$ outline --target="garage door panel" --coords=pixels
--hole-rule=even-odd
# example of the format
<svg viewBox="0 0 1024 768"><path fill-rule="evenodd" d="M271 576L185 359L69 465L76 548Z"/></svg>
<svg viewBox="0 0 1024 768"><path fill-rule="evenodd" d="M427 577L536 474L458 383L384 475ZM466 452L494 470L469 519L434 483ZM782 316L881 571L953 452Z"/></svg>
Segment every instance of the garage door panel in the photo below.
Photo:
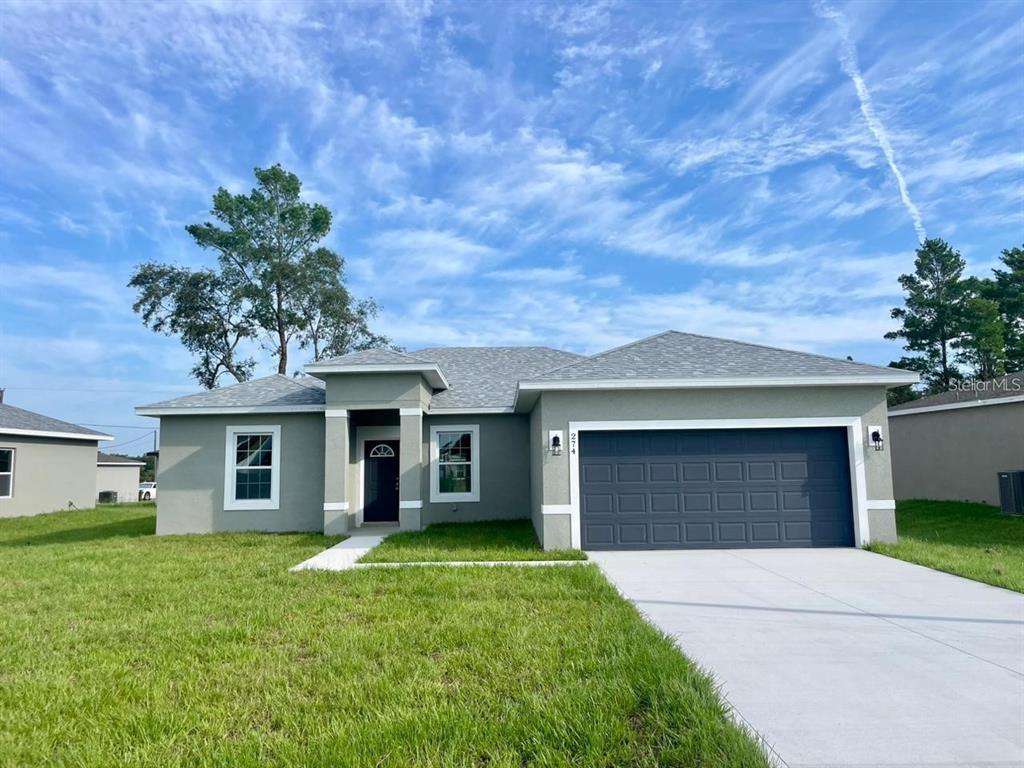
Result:
<svg viewBox="0 0 1024 768"><path fill-rule="evenodd" d="M801 546L849 546L854 542L846 429L795 429L725 430L600 433L582 432L580 446L583 547L588 548L683 548Z"/></svg>

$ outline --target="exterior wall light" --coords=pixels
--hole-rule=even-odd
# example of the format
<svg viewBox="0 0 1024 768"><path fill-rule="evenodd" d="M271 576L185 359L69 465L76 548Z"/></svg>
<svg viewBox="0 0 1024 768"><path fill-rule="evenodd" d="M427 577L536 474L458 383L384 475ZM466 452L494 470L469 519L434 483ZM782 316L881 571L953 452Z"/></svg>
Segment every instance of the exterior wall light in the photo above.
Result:
<svg viewBox="0 0 1024 768"><path fill-rule="evenodd" d="M869 440L875 451L880 451L884 450L884 438L881 426L869 426L868 429Z"/></svg>
<svg viewBox="0 0 1024 768"><path fill-rule="evenodd" d="M549 432L549 443L548 448L550 454L556 456L561 455L562 451L562 435L561 431L554 431Z"/></svg>

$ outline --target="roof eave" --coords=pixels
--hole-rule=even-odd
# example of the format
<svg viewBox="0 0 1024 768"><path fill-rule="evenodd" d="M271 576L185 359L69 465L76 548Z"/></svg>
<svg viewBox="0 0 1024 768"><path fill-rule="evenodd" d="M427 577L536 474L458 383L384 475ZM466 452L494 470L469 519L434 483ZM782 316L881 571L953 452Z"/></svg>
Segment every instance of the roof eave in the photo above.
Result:
<svg viewBox="0 0 1024 768"><path fill-rule="evenodd" d="M323 412L327 406L323 404L302 404L300 405L268 405L246 406L180 406L176 407L140 406L134 409L136 415L152 417L175 416L206 416L249 414L280 414L314 412Z"/></svg>
<svg viewBox="0 0 1024 768"><path fill-rule="evenodd" d="M401 373L420 373L435 390L445 390L449 388L449 383L437 364L409 363L407 364L377 364L355 365L310 364L304 367L305 372L317 378L324 379L327 375L344 374Z"/></svg>
<svg viewBox="0 0 1024 768"><path fill-rule="evenodd" d="M96 434L63 432L48 430L40 430L9 428L0 428L0 435L12 435L22 437L37 437L56 438L88 441L92 442L109 441L115 440L113 436L102 434Z"/></svg>
<svg viewBox="0 0 1024 768"><path fill-rule="evenodd" d="M536 396L523 396L546 391L588 391L682 389L735 388L808 386L881 386L892 387L918 383L919 375L913 372L895 371L877 374L816 376L758 377L647 378L639 379L610 379L535 381L521 381L517 388L515 407L517 411L528 410Z"/></svg>

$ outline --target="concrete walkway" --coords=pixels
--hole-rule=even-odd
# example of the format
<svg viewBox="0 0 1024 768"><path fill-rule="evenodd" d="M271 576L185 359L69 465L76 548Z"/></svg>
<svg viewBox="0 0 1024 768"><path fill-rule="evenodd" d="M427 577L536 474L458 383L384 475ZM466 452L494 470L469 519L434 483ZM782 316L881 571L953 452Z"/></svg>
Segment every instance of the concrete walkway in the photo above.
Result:
<svg viewBox="0 0 1024 768"><path fill-rule="evenodd" d="M388 536L399 531L398 526L375 526L358 528L350 534L348 538L289 569L293 572L307 570L345 571L356 568L356 561L379 544Z"/></svg>
<svg viewBox="0 0 1024 768"><path fill-rule="evenodd" d="M912 766L934 768L1024 766L1024 596L854 548L819 550L748 550L588 553L619 589L651 622L676 639L682 650L714 675L735 711L773 747L782 766Z"/></svg>

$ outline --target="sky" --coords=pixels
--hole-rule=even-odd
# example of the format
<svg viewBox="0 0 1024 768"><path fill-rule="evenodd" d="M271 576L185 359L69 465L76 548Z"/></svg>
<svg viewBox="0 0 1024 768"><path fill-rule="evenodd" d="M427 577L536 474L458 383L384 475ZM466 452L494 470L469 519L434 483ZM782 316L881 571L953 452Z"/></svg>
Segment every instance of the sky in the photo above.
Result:
<svg viewBox="0 0 1024 768"><path fill-rule="evenodd" d="M963 253L973 274L987 274L1003 249L1024 243L1024 2L534 3L358 2L10 3L0 6L0 381L9 403L109 432L119 453L151 448L154 420L133 415L134 406L193 392L190 357L175 339L149 332L132 310L133 292L126 286L134 265L154 259L194 267L213 263L185 233L185 225L208 220L211 196L219 186L245 193L253 186L252 168L280 163L301 177L306 198L329 206L336 222L327 244L344 256L350 290L382 306L374 328L410 351L427 345L546 345L590 353L670 328L888 364L902 352L883 337L920 237L943 237ZM267 354L257 349L260 376L275 370ZM291 350L297 368L306 353Z"/></svg>

